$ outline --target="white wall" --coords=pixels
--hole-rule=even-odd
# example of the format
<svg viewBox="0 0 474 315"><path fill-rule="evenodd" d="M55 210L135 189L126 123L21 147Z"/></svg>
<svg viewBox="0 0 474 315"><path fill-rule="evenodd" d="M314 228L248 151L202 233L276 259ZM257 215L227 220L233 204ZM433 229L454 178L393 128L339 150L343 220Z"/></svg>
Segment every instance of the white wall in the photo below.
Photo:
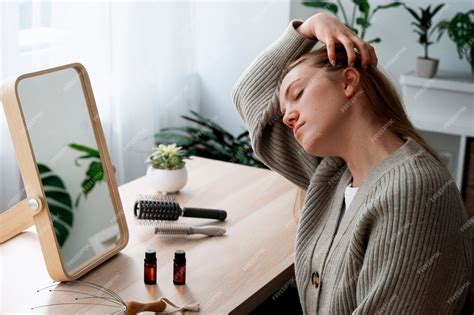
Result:
<svg viewBox="0 0 474 315"><path fill-rule="evenodd" d="M244 125L239 115L233 106L230 95L232 87L240 75L250 63L264 48L277 39L289 23L289 0L278 0L276 1L201 1L195 4L195 11L192 15L196 18L195 41L200 42L196 46L197 70L201 78L200 95L200 105L201 113L208 117L212 118L235 134L245 131Z"/></svg>
<svg viewBox="0 0 474 315"><path fill-rule="evenodd" d="M292 18L304 20L317 12L315 9L303 6L300 0L273 0L269 1L197 1L192 16L195 17L194 40L198 42L196 54L197 70L200 76L200 108L203 115L214 119L235 134L244 130L244 125L232 104L230 93L232 86L249 63L266 47L279 37ZM411 27L412 18L404 8L398 8L378 11L372 22L373 24L367 33L366 38L382 37L382 43L374 44L379 60L379 65L390 77L399 89L398 79L400 75L415 69L416 57L424 54L423 47L417 43L417 37ZM448 70L470 74L470 64L465 60L460 60L457 55L456 47L445 34L441 41L430 46L429 51L430 57L440 59L439 71ZM474 7L473 0L445 0L446 5L435 18L435 22L445 18L450 18L459 11L466 11ZM442 2L406 0L407 5L416 8L430 3L434 6ZM352 1L344 0L343 2L348 13L352 12ZM391 1L371 0L371 6L386 4Z"/></svg>
<svg viewBox="0 0 474 315"><path fill-rule="evenodd" d="M402 7L378 11L374 17L371 27L368 30L365 39L369 40L376 37L381 37L382 43L374 44L380 65L390 77L397 87L399 88L398 80L400 75L411 71L415 69L416 57L424 55L424 49L421 45L417 43L418 38L416 33L412 32L413 27L411 23L413 20L412 16ZM470 74L470 65L465 59L461 60L458 57L456 47L446 33L441 40L429 47L429 57L440 59L439 70L457 71ZM452 0L434 1L406 0L405 3L412 8L425 7L431 3L432 7L444 2L445 5L434 18L434 24L443 19L450 19L458 12L465 12L474 8L474 1L470 0ZM304 20L317 12L314 8L303 6L300 1L291 1L290 18ZM347 14L351 14L353 6L352 1L344 0L343 2ZM372 7L388 3L392 1L371 0L370 2ZM435 32L433 40L437 38L437 32Z"/></svg>
<svg viewBox="0 0 474 315"><path fill-rule="evenodd" d="M149 154L154 142L153 134L161 128L186 124L179 116L188 113L188 109L198 110L198 80L195 74L196 70L193 58L193 31L186 26L191 19L189 4L185 2L159 1L136 2L132 1L113 1L111 5L112 71L111 75L113 91L110 96L114 99L111 103L115 110L110 130L112 134L110 147L112 162L117 166L119 185L144 175L147 167L143 162Z"/></svg>

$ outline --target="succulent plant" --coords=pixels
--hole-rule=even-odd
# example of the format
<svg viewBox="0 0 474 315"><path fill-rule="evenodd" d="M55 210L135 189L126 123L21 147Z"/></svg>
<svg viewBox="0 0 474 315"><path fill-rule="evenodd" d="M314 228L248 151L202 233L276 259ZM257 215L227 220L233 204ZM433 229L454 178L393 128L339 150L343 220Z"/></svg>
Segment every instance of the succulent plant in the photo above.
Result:
<svg viewBox="0 0 474 315"><path fill-rule="evenodd" d="M145 163L152 163L153 168L160 169L176 170L184 167L185 163L184 159L189 158L185 151L181 150L183 149L174 143L167 145L163 144L159 144L159 146L154 148L153 153L149 155L145 161Z"/></svg>

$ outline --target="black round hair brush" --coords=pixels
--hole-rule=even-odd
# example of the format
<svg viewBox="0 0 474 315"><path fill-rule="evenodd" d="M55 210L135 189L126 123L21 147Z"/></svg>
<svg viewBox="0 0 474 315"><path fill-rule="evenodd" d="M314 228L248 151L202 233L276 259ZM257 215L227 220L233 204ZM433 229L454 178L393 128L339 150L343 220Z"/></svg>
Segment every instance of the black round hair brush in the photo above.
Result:
<svg viewBox="0 0 474 315"><path fill-rule="evenodd" d="M137 219L152 220L161 220L176 221L180 216L187 217L214 219L224 221L227 216L227 212L223 210L202 208L186 207L181 208L178 202L173 198L169 196L161 196L139 195L134 205L134 214Z"/></svg>

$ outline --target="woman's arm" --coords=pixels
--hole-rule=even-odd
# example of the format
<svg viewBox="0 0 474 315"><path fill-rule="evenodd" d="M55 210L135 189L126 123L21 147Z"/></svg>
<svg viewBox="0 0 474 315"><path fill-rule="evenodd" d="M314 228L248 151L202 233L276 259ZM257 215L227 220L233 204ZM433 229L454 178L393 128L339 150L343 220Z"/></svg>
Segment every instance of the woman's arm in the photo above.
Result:
<svg viewBox="0 0 474 315"><path fill-rule="evenodd" d="M303 189L307 188L310 179L322 158L307 154L294 137L291 129L283 123L279 108L279 102L278 98L280 85L285 74L285 67L291 62L312 49L318 40L328 45L328 56L334 58L334 44L340 42L348 49L348 59L355 58L354 49L354 44L361 50L364 64L371 61L369 45L358 38L345 26L334 17L323 13L318 13L305 21L295 20L291 21L286 29L280 37L256 57L244 72L234 86L231 94L234 104L249 130L252 146L258 158L271 169L279 173Z"/></svg>
<svg viewBox="0 0 474 315"><path fill-rule="evenodd" d="M271 169L279 173L303 189L307 188L310 179L319 163L321 158L309 155L304 150L296 141L290 128L283 123L279 109L278 93L284 73L283 72L286 65L306 52L310 51L317 41L306 37L296 30L303 22L299 20L293 20L279 38L262 52L257 57L244 72L232 89L232 99L239 113L243 119L249 132L252 146L258 158Z"/></svg>

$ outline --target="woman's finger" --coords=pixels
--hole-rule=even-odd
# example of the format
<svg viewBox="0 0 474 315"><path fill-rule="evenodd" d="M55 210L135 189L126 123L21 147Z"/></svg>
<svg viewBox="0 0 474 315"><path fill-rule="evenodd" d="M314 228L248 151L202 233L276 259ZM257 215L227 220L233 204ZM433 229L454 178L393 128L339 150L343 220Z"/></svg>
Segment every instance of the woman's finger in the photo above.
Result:
<svg viewBox="0 0 474 315"><path fill-rule="evenodd" d="M330 39L326 40L326 47L330 63L334 66L336 61L335 44L333 39L332 38L328 38Z"/></svg>
<svg viewBox="0 0 474 315"><path fill-rule="evenodd" d="M378 59L376 55L375 50L373 46L369 44L368 47L369 52L371 57L371 64L375 66L377 65L378 61Z"/></svg>
<svg viewBox="0 0 474 315"><path fill-rule="evenodd" d="M361 58L363 69L371 63L371 57L367 43L356 36L353 36L352 39L353 41L356 45L361 55Z"/></svg>
<svg viewBox="0 0 474 315"><path fill-rule="evenodd" d="M345 47L348 58L348 65L350 66L354 66L355 64L356 57L355 54L353 42L346 36L344 35L338 37L338 39L344 46Z"/></svg>

